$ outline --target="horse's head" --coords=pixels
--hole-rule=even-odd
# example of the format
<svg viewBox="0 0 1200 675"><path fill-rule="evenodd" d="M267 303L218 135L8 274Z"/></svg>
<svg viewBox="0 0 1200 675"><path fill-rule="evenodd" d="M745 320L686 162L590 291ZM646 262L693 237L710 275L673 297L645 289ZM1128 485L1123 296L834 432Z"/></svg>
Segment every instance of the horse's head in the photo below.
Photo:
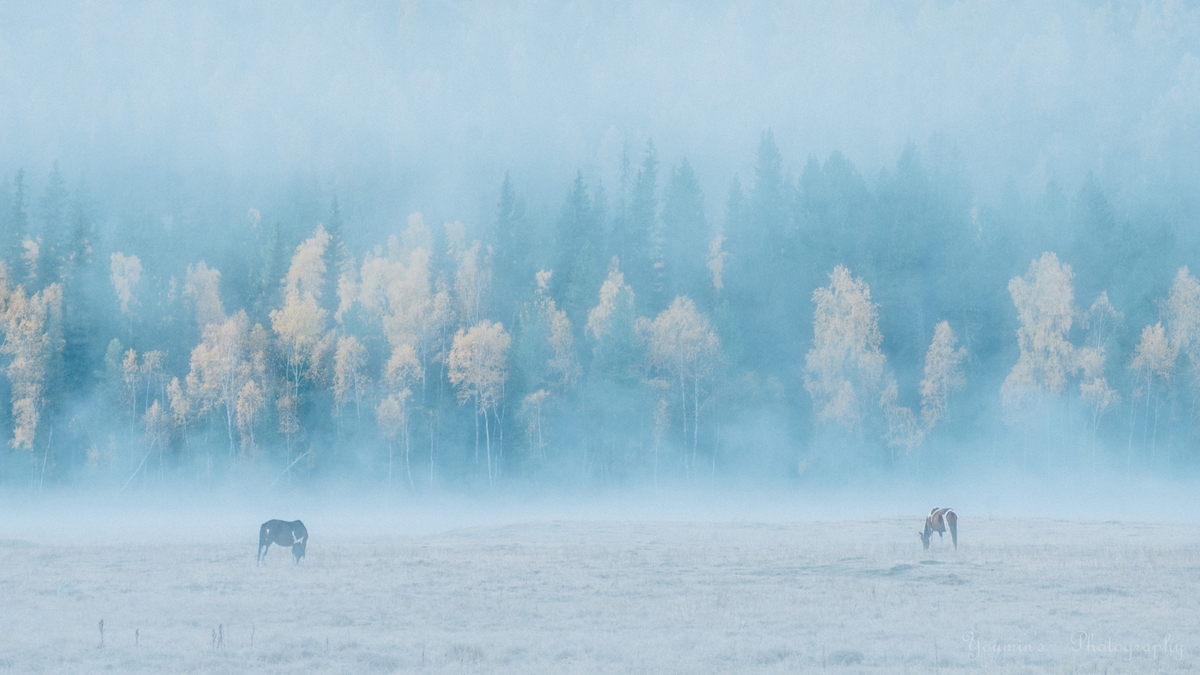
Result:
<svg viewBox="0 0 1200 675"><path fill-rule="evenodd" d="M924 550L928 550L930 547L930 541L933 530L927 523L923 531L919 531L918 533L923 545Z"/></svg>
<svg viewBox="0 0 1200 675"><path fill-rule="evenodd" d="M293 555L297 564L299 563L300 559L304 557L305 553L307 540L303 539L293 544L292 549Z"/></svg>

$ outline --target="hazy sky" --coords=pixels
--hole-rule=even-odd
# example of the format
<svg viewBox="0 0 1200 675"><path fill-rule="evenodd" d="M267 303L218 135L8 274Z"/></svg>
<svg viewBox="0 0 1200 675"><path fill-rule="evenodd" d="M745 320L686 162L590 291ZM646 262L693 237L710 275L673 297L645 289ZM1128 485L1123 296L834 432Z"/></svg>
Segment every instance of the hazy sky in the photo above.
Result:
<svg viewBox="0 0 1200 675"><path fill-rule="evenodd" d="M1200 103L1200 10L1177 0L1131 3L1013 1L851 2L206 3L0 2L0 169L24 166L39 180L56 158L67 172L196 175L216 172L234 181L277 180L299 172L313 175L347 193L396 183L405 206L476 197L481 185L492 186L506 167L528 182L569 180L575 169L613 181L622 146L654 138L666 163L690 156L713 202L735 171L750 174L754 147L762 130L773 129L789 166L798 171L807 156L841 149L869 179L895 159L909 138L925 149L956 145L979 190L987 195L1011 177L1023 190L1040 190L1051 177L1073 189L1088 169L1124 189L1161 181L1194 183Z"/></svg>

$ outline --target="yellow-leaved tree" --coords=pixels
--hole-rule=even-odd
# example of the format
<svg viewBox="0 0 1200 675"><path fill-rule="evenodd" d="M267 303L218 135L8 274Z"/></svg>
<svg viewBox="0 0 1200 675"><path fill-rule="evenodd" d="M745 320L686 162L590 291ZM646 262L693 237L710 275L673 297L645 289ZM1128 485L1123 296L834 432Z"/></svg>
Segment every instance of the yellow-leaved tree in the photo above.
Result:
<svg viewBox="0 0 1200 675"><path fill-rule="evenodd" d="M355 405L355 418L361 417L361 403L366 390L370 383L370 378L365 374L368 354L365 346L355 336L344 336L338 339L334 357L334 368L333 385L335 413L340 420L343 407L352 400Z"/></svg>
<svg viewBox="0 0 1200 675"><path fill-rule="evenodd" d="M197 324L201 328L213 323L219 323L225 319L225 313L219 295L220 272L214 268L209 268L203 260L195 265L188 265L183 288L183 296L194 302Z"/></svg>
<svg viewBox="0 0 1200 675"><path fill-rule="evenodd" d="M712 379L720 356L720 340L712 329L706 316L698 312L691 298L680 295L652 321L642 320L640 325L646 338L648 356L651 367L668 374L678 383L683 446L690 473L695 473L701 410L712 392Z"/></svg>
<svg viewBox="0 0 1200 675"><path fill-rule="evenodd" d="M1156 442L1159 407L1158 402L1158 393L1155 388L1156 382L1164 385L1169 382L1176 358L1176 353L1169 341L1162 323L1158 322L1152 326L1146 326L1143 330L1130 367L1135 376L1135 396L1140 394L1146 401L1143 428L1148 430L1150 426L1151 401L1153 401L1154 415L1153 431L1149 440L1153 449ZM1135 429L1131 418L1129 454L1132 455L1132 436Z"/></svg>
<svg viewBox="0 0 1200 675"><path fill-rule="evenodd" d="M1074 348L1066 338L1076 314L1072 284L1073 272L1070 266L1060 262L1055 253L1047 252L1031 263L1025 275L1013 278L1008 286L1020 323L1017 333L1019 352L1018 361L1001 386L1002 405L1011 422L1032 398L1060 394L1066 387L1067 377L1075 368Z"/></svg>
<svg viewBox="0 0 1200 675"><path fill-rule="evenodd" d="M283 305L270 313L271 324L285 359L286 386L277 403L280 421L280 431L284 434L287 459L285 472L289 473L294 462L291 458L293 438L301 431L299 407L302 396L301 386L306 383L317 384L324 382L323 364L333 346L334 334L325 328L326 310L321 307L320 302L326 268L323 255L331 239L322 226L318 225L313 236L298 244L283 282Z"/></svg>
<svg viewBox="0 0 1200 675"><path fill-rule="evenodd" d="M1094 466L1095 460L1096 436L1101 417L1121 400L1120 395L1108 383L1105 372L1107 348L1112 336L1123 317L1111 304L1106 292L1102 292L1082 318L1082 326L1089 331L1089 338L1086 346L1076 350L1076 364L1082 372L1079 395L1091 414L1091 432L1090 450Z"/></svg>
<svg viewBox="0 0 1200 675"><path fill-rule="evenodd" d="M119 252L113 252L110 257L111 281L119 303L121 313L129 319L129 331L132 336L132 326L135 314L134 309L137 302L136 289L141 277L142 267L140 259L135 255L127 256Z"/></svg>
<svg viewBox="0 0 1200 675"><path fill-rule="evenodd" d="M0 352L11 358L5 372L11 384L11 400L13 420L13 437L10 442L13 448L32 449L46 400L46 381L48 365L54 352L63 348L54 326L61 325L61 286L52 284L31 296L27 295L22 285L10 290L5 268L0 262L0 326L3 330L4 339Z"/></svg>
<svg viewBox="0 0 1200 675"><path fill-rule="evenodd" d="M457 251L457 266L454 285L459 307L459 313L462 321L468 325L473 325L481 319L486 295L490 289L492 274L491 259L492 255L491 246L484 249L479 241L474 241L471 247Z"/></svg>
<svg viewBox="0 0 1200 675"><path fill-rule="evenodd" d="M394 406L389 404L384 412L390 414L400 408L403 415L403 429L395 427L397 435L403 431L407 453L407 428L414 415L412 408L422 409L425 405L431 367L444 362L449 329L454 320L453 300L448 289L442 284L435 286L431 283L430 262L431 235L420 214L412 214L408 219L408 226L402 236L403 244L394 237L390 240L387 255L378 249L364 258L359 276L356 300L369 320L380 326L392 350L387 363L405 361L413 354L419 368L405 371L415 378L402 384L389 377L387 365L381 381L388 387L386 396L395 396ZM436 409L430 409L430 483L434 475L434 436ZM404 389L409 389L412 396L402 396ZM380 411L377 406L377 423Z"/></svg>
<svg viewBox="0 0 1200 675"><path fill-rule="evenodd" d="M240 429L247 427L238 424L238 399L248 381L252 380L252 367L250 359L249 338L251 330L248 317L244 311L240 311L219 323L210 323L203 329L201 343L193 349L187 379L188 390L186 398L177 382L169 386L168 395L176 425L184 425L193 408L200 414L217 409L222 411L226 423L230 458L235 456Z"/></svg>
<svg viewBox="0 0 1200 675"><path fill-rule="evenodd" d="M945 417L948 405L949 395L964 386L966 382L962 372L962 363L968 355L966 349L957 346L957 339L947 321L941 321L935 328L935 334L926 355L923 379L920 384L922 421L927 432L931 430L937 422Z"/></svg>
<svg viewBox="0 0 1200 675"><path fill-rule="evenodd" d="M877 305L872 302L869 287L862 278L853 278L849 269L839 264L830 275L830 286L815 289L812 299L815 305L813 346L805 356L805 387L813 400L818 419L839 424L849 431L856 431L861 427L870 409L871 403L878 397L884 377L885 358L881 350L882 335L878 327Z"/></svg>
<svg viewBox="0 0 1200 675"><path fill-rule="evenodd" d="M861 278L854 278L848 268L838 264L830 275L830 286L815 289L812 299L815 305L813 345L805 356L805 387L813 400L818 420L835 423L852 433L860 431L877 403L886 423L885 438L890 448L902 448L909 452L923 441L925 431L909 407L899 405L899 388L892 375L886 369L886 359L881 350L882 336L878 326L878 306L872 301L869 285Z"/></svg>
<svg viewBox="0 0 1200 675"><path fill-rule="evenodd" d="M502 455L497 458L497 467L493 469L490 415L495 415L502 398L508 371L507 359L511 338L500 323L494 323L485 319L466 330L460 329L456 334L447 360L449 381L457 388L460 405L473 400L476 414L476 454L478 458L478 417L483 416L486 437L487 465L489 484L493 483Z"/></svg>
<svg viewBox="0 0 1200 675"><path fill-rule="evenodd" d="M544 427L544 414L553 401L571 387L580 375L580 368L576 359L572 326L564 311L559 309L550 294L549 284L552 272L541 270L535 274L536 287L532 299L523 306L518 317L519 327L518 358L526 371L528 387L534 390L523 398L521 412L526 422L525 433L532 455L545 457L546 438Z"/></svg>

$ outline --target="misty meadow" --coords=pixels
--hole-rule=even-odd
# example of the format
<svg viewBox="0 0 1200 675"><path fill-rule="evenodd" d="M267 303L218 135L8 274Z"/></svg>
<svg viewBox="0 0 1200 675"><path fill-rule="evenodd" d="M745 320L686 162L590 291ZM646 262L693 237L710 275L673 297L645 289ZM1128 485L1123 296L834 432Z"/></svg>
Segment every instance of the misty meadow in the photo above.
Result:
<svg viewBox="0 0 1200 675"><path fill-rule="evenodd" d="M1128 2L524 2L282 3L0 3L0 672L812 672L1196 672L1200 446L1200 9L1179 0Z"/></svg>

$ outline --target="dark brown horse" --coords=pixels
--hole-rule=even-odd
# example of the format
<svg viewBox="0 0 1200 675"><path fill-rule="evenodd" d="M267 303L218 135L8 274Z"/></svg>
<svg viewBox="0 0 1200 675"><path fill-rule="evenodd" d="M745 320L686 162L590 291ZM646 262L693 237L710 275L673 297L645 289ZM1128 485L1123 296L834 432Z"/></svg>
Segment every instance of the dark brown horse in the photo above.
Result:
<svg viewBox="0 0 1200 675"><path fill-rule="evenodd" d="M919 533L925 550L929 549L932 533L936 531L941 539L948 526L955 549L957 548L957 515L952 509L935 507L926 519L924 530Z"/></svg>
<svg viewBox="0 0 1200 675"><path fill-rule="evenodd" d="M299 520L290 522L279 520L270 520L262 524L260 530L259 547L256 564L260 564L265 558L265 553L272 543L282 547L290 546L297 565L305 555L308 533L303 523Z"/></svg>

